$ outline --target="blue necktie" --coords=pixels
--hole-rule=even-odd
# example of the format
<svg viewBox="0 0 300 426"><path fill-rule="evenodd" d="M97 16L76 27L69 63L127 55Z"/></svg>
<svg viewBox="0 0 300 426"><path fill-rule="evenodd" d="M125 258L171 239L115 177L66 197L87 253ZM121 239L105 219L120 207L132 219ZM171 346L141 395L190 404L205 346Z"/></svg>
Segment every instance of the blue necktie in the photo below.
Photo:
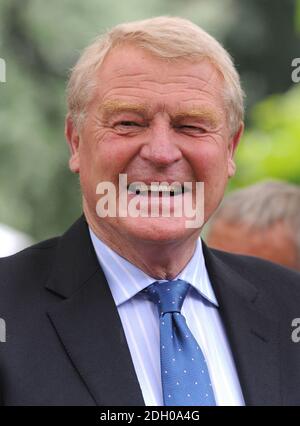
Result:
<svg viewBox="0 0 300 426"><path fill-rule="evenodd" d="M216 405L208 370L204 356L198 344L187 325L185 317L180 313L183 302L190 286L188 283L182 280L177 280L159 283L155 282L144 290L151 301L157 304L160 318L160 339L161 371L163 394L165 406L201 406Z"/></svg>

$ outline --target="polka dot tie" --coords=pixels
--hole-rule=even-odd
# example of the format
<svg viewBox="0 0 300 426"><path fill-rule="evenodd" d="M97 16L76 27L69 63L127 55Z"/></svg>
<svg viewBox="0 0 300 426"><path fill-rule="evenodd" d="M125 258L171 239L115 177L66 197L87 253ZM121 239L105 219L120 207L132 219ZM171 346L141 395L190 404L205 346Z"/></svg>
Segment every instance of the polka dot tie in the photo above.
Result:
<svg viewBox="0 0 300 426"><path fill-rule="evenodd" d="M160 318L160 339L161 371L163 394L165 406L201 406L216 405L213 391L205 359L203 354L199 346L187 325L185 317L180 313L183 302L190 286L188 283L182 280L176 280L159 283L157 281L144 290L148 298L157 305Z"/></svg>

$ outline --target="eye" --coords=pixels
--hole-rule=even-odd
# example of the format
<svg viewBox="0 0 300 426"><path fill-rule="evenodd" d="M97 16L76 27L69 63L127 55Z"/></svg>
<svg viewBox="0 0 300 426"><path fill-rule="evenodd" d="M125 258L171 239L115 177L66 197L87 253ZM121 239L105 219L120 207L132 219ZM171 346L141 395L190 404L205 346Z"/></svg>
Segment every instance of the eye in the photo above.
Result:
<svg viewBox="0 0 300 426"><path fill-rule="evenodd" d="M203 127L190 125L180 125L176 127L179 130L188 133L201 133L199 134L205 133L205 129Z"/></svg>
<svg viewBox="0 0 300 426"><path fill-rule="evenodd" d="M115 123L113 127L114 127L115 130L121 134L134 134L141 131L144 126L142 123L136 121L128 120L120 120Z"/></svg>
<svg viewBox="0 0 300 426"><path fill-rule="evenodd" d="M123 120L125 121L120 121L118 124L117 122L117 126L131 127L138 126L142 126L138 123L133 121L127 121Z"/></svg>

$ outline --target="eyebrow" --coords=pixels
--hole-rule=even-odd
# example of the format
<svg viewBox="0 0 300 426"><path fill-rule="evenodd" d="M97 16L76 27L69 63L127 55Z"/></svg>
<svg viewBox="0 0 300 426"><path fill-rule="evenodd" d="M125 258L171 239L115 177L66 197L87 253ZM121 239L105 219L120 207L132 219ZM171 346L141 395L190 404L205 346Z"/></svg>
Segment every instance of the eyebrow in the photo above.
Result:
<svg viewBox="0 0 300 426"><path fill-rule="evenodd" d="M149 116L150 108L142 103L131 103L123 101L115 100L110 100L112 101L107 101L100 105L99 110L103 115L103 118L106 119L113 114L116 114L124 112L130 112L137 113L142 115ZM171 117L173 121L178 122L184 119L196 119L204 121L213 126L217 126L220 121L220 114L206 107L196 106L186 110L182 110L178 109Z"/></svg>
<svg viewBox="0 0 300 426"><path fill-rule="evenodd" d="M215 111L212 110L205 107L194 107L194 108L187 110L179 110L174 114L173 118L175 122L177 122L187 118L188 119L198 119L206 122L214 126L217 126L220 122L220 114Z"/></svg>
<svg viewBox="0 0 300 426"><path fill-rule="evenodd" d="M143 104L135 104L117 100L115 101L108 101L100 105L99 110L103 115L104 119L109 117L110 115L125 112L133 112L146 115L149 113L149 108L145 107L147 106Z"/></svg>

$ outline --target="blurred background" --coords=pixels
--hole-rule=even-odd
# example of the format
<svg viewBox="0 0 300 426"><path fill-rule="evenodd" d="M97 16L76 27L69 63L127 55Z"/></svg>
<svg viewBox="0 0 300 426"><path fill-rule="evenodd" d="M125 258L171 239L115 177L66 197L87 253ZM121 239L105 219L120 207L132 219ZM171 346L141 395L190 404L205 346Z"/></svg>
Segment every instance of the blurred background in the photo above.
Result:
<svg viewBox="0 0 300 426"><path fill-rule="evenodd" d="M228 191L268 178L277 178L300 184L300 85L292 81L292 59L300 57L300 0L292 0L83 0L0 0L0 57L6 60L6 82L0 85L0 222L30 236L32 242L54 236L66 230L81 213L80 193L78 178L68 170L68 150L64 139L65 87L69 70L77 59L81 50L100 32L123 21L141 19L163 14L185 17L200 25L217 38L234 57L246 95L246 131L237 155L238 172L228 187Z"/></svg>

